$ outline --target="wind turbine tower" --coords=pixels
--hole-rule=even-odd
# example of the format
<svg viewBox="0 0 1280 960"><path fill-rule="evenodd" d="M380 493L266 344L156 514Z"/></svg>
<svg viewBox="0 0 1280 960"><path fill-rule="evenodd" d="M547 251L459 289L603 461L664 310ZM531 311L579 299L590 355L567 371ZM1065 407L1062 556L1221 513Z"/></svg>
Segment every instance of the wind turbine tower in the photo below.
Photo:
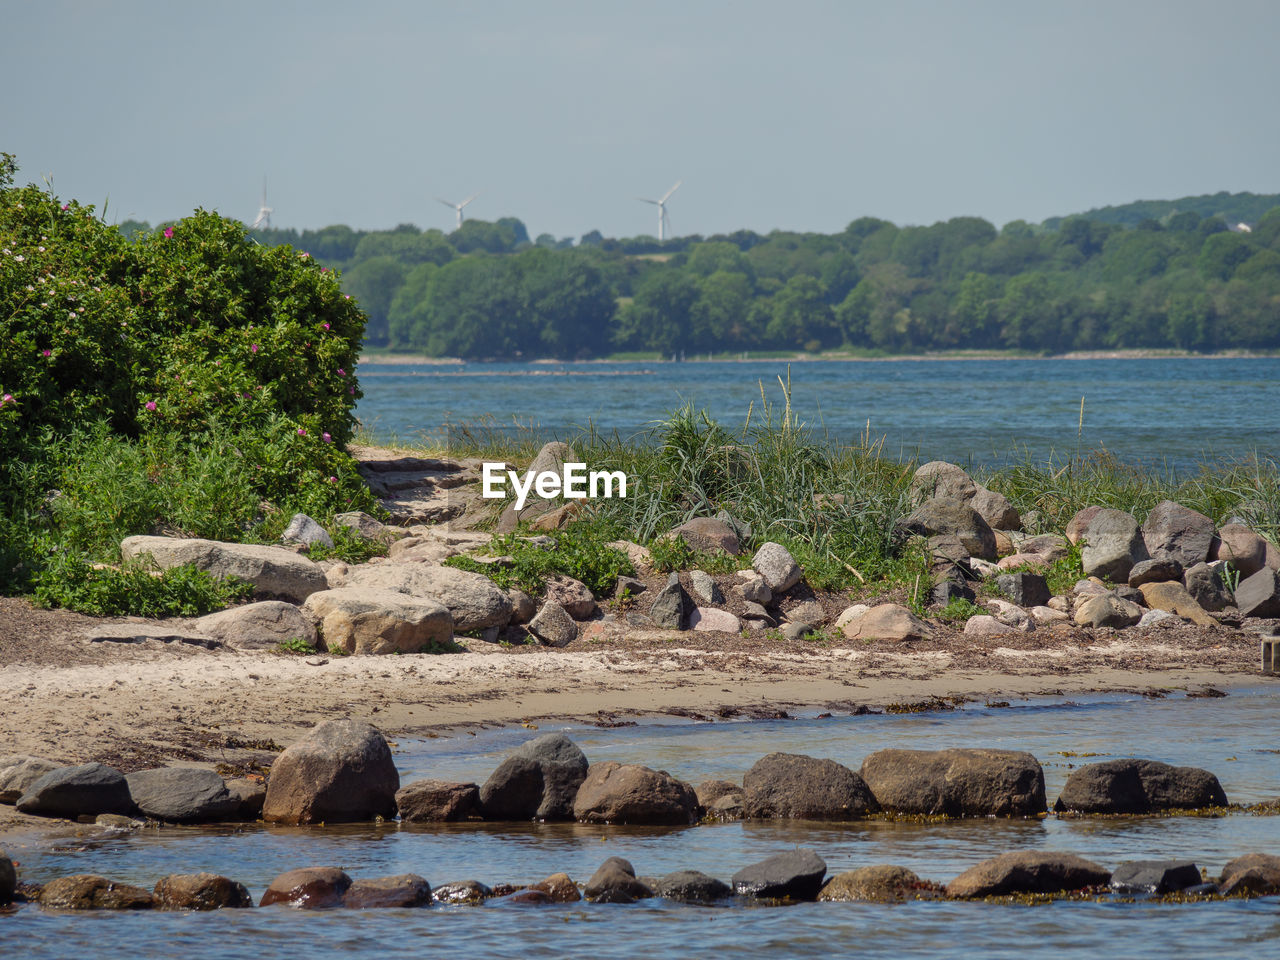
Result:
<svg viewBox="0 0 1280 960"><path fill-rule="evenodd" d="M645 198L636 198L642 201L656 205L658 209L658 239L660 243L664 241L670 228L669 216L666 209L666 203L682 183L682 181L678 181L659 201Z"/></svg>
<svg viewBox="0 0 1280 960"><path fill-rule="evenodd" d="M463 208L479 196L479 194L475 194L460 203L454 203L437 197L437 201L455 210L456 214L456 229L460 229L464 221Z"/></svg>
<svg viewBox="0 0 1280 960"><path fill-rule="evenodd" d="M261 206L257 216L250 227L251 231L261 228L270 228L270 217L273 210L267 205L266 192L266 180L264 177L264 181Z"/></svg>

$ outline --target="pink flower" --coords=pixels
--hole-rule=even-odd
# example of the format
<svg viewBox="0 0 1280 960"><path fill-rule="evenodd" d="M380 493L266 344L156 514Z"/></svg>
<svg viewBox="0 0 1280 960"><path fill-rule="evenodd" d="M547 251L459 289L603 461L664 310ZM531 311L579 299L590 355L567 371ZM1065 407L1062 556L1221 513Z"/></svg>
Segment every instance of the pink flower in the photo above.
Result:
<svg viewBox="0 0 1280 960"><path fill-rule="evenodd" d="M342 367L337 369L337 374L341 377L345 377L345 371Z"/></svg>
<svg viewBox="0 0 1280 960"><path fill-rule="evenodd" d="M0 406L13 402L15 402L12 394L5 393L0 399Z"/></svg>
<svg viewBox="0 0 1280 960"><path fill-rule="evenodd" d="M251 353L256 354L259 350L259 346L256 344L251 344Z"/></svg>
<svg viewBox="0 0 1280 960"><path fill-rule="evenodd" d="M333 483L337 483L339 479L335 476L331 476L328 478L328 482Z"/></svg>
<svg viewBox="0 0 1280 960"><path fill-rule="evenodd" d="M61 207L61 211L65 212L69 209L69 205L64 203Z"/></svg>
<svg viewBox="0 0 1280 960"><path fill-rule="evenodd" d="M305 428L299 427L296 433L300 436L306 436L306 432Z"/></svg>
<svg viewBox="0 0 1280 960"><path fill-rule="evenodd" d="M323 273L327 272L328 268L326 267L321 267L319 272Z"/></svg>
<svg viewBox="0 0 1280 960"><path fill-rule="evenodd" d="M145 409L150 412L156 411L157 407L157 403L154 401L148 401L145 405Z"/></svg>
<svg viewBox="0 0 1280 960"><path fill-rule="evenodd" d="M167 239L171 239L174 235L174 231L172 227L167 227L163 232L163 236Z"/></svg>
<svg viewBox="0 0 1280 960"><path fill-rule="evenodd" d="M51 356L51 349L44 349L40 352L42 352L42 356L47 357Z"/></svg>
<svg viewBox="0 0 1280 960"><path fill-rule="evenodd" d="M344 299L349 300L351 299L350 295L344 294Z"/></svg>
<svg viewBox="0 0 1280 960"><path fill-rule="evenodd" d="M326 432L322 432L322 439L324 443L331 443L332 439L330 433Z"/></svg>
<svg viewBox="0 0 1280 960"><path fill-rule="evenodd" d="M305 252L303 252L299 254L299 258L302 259L306 259L310 257L309 253Z"/></svg>
<svg viewBox="0 0 1280 960"><path fill-rule="evenodd" d="M354 395L355 391L355 389L353 386L349 388L349 393L350 395Z"/></svg>
<svg viewBox="0 0 1280 960"><path fill-rule="evenodd" d="M322 324L323 329L328 330L330 329L330 323L326 322Z"/></svg>

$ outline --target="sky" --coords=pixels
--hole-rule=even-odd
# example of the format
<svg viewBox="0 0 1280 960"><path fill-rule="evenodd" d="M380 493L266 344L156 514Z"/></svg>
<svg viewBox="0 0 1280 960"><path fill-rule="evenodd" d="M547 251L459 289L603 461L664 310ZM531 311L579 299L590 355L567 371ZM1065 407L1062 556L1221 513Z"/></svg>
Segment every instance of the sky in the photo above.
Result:
<svg viewBox="0 0 1280 960"><path fill-rule="evenodd" d="M480 194L465 212L479 219L519 216L533 236L656 235L656 208L636 198L656 198L682 180L668 207L673 233L708 235L740 229L836 232L858 216L878 216L900 224L926 224L962 215L1033 222L1104 205L1226 191L1280 192L1280 130L1273 101L1280 86L1280 4L1270 0L831 0L473 0L469 2L166 0L0 0L0 150L18 156L20 183L50 177L56 194L106 208L107 221L175 219L201 207L250 222L258 213L264 180L276 227L386 229L401 223L452 230L455 213L436 201Z"/></svg>

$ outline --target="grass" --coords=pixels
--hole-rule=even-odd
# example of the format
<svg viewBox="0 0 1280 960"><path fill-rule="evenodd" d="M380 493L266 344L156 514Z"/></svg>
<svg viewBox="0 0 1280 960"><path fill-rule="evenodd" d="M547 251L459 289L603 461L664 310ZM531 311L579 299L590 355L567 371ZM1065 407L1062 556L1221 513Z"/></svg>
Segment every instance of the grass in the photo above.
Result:
<svg viewBox="0 0 1280 960"><path fill-rule="evenodd" d="M32 600L41 607L60 607L95 616L193 617L211 612L248 597L251 592L250 584L234 579L216 579L193 566L177 567L161 572L141 563L126 564L118 568L93 566L77 553L63 553L52 558L36 575Z"/></svg>
<svg viewBox="0 0 1280 960"><path fill-rule="evenodd" d="M625 553L607 545L609 529L598 524L577 524L551 535L549 546L513 535L495 537L488 548L488 554L501 559L496 562L484 563L463 554L444 560L445 565L485 575L503 588L518 588L534 597L542 596L546 579L556 575L565 575L581 581L598 597L612 593L619 576L635 574L634 568Z"/></svg>

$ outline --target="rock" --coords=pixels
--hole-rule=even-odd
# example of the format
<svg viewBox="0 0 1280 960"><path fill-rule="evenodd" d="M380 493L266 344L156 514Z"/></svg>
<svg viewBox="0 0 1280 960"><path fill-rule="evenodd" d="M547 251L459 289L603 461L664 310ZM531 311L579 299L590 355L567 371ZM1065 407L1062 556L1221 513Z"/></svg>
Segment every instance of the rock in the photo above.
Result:
<svg viewBox="0 0 1280 960"><path fill-rule="evenodd" d="M1227 798L1217 778L1210 772L1194 767L1175 767L1155 761L1139 759L1118 759L1082 766L1070 774L1054 807L1055 811L1096 815L1107 814L1144 814L1176 809L1194 809L1227 805Z"/></svg>
<svg viewBox="0 0 1280 960"><path fill-rule="evenodd" d="M720 553L736 555L740 552L741 546L737 532L724 520L706 517L696 517L672 529L667 536L680 538L693 550L704 553Z"/></svg>
<svg viewBox="0 0 1280 960"><path fill-rule="evenodd" d="M131 885L115 883L100 875L79 874L57 878L44 885L38 898L45 909L74 910L105 909L110 910L130 910L151 909L156 905L152 894L144 889Z"/></svg>
<svg viewBox="0 0 1280 960"><path fill-rule="evenodd" d="M1063 613L1070 614L1072 607L1070 599L1064 596L1055 596L1045 605L1051 609Z"/></svg>
<svg viewBox="0 0 1280 960"><path fill-rule="evenodd" d="M739 870L731 877L734 893L761 898L809 901L816 899L826 872L826 862L809 848L798 848L792 851L775 855Z"/></svg>
<svg viewBox="0 0 1280 960"><path fill-rule="evenodd" d="M474 905L494 896L494 891L485 884L472 880L446 883L435 888L432 895L435 902L450 905Z"/></svg>
<svg viewBox="0 0 1280 960"><path fill-rule="evenodd" d="M390 590L356 586L345 587L313 593L303 604L303 612L317 622L326 645L354 654L373 655L425 652L452 641L454 624L450 611L439 602Z"/></svg>
<svg viewBox="0 0 1280 960"><path fill-rule="evenodd" d="M1137 625L1140 628L1145 628L1162 622L1171 621L1175 623L1182 623L1181 618L1174 614L1164 610L1150 610L1143 614Z"/></svg>
<svg viewBox="0 0 1280 960"><path fill-rule="evenodd" d="M1046 580L1043 575L1025 572L1001 575L996 578L996 588L1014 603L1023 607L1037 606L1046 604L1051 596Z"/></svg>
<svg viewBox="0 0 1280 960"><path fill-rule="evenodd" d="M378 730L366 723L345 719L325 721L279 755L272 766L263 811L264 821L297 824L352 822L396 815L395 795L401 784L387 742Z"/></svg>
<svg viewBox="0 0 1280 960"><path fill-rule="evenodd" d="M317 544L327 549L334 549L334 542L330 536L319 523L305 514L297 513L292 518L280 538L283 543L299 543L311 547Z"/></svg>
<svg viewBox="0 0 1280 960"><path fill-rule="evenodd" d="M134 803L142 814L153 819L179 823L225 821L237 818L240 811L240 800L229 793L221 777L212 770L193 767L173 766L134 772L126 775L125 779Z"/></svg>
<svg viewBox="0 0 1280 960"><path fill-rule="evenodd" d="M162 878L156 884L153 893L155 904L159 909L205 911L226 908L251 908L254 904L247 888L242 884L220 875L205 872L194 874L171 874Z"/></svg>
<svg viewBox="0 0 1280 960"><path fill-rule="evenodd" d="M898 604L886 603L870 608L860 615L845 622L840 628L846 639L867 641L879 639L901 642L931 639L934 634L932 627L914 615L906 608Z"/></svg>
<svg viewBox="0 0 1280 960"><path fill-rule="evenodd" d="M1234 599L1226 587L1219 567L1204 563L1199 563L1184 572L1183 583L1191 597L1206 611L1218 612L1234 603Z"/></svg>
<svg viewBox="0 0 1280 960"><path fill-rule="evenodd" d="M1064 532L1067 540L1071 545L1078 545L1086 536L1089 524L1104 508L1100 506L1088 506L1076 513L1068 523Z"/></svg>
<svg viewBox="0 0 1280 960"><path fill-rule="evenodd" d="M1067 613L1046 605L1033 607L1029 612L1037 624L1048 625L1061 622L1066 622L1071 619L1070 615Z"/></svg>
<svg viewBox="0 0 1280 960"><path fill-rule="evenodd" d="M625 596L634 598L645 592L648 588L644 581L636 578L623 575L618 577L613 592L613 596L620 599Z"/></svg>
<svg viewBox="0 0 1280 960"><path fill-rule="evenodd" d="M896 749L880 750L869 755L862 764L861 775L881 807L889 812L956 817L1033 817L1047 811L1042 767L1031 754L1017 751L975 748L932 751Z"/></svg>
<svg viewBox="0 0 1280 960"><path fill-rule="evenodd" d="M1169 611L1198 625L1205 626L1216 626L1217 622L1193 599L1180 581L1165 581L1143 583L1140 588L1146 606L1152 609Z"/></svg>
<svg viewBox="0 0 1280 960"><path fill-rule="evenodd" d="M409 562L389 562L353 568L345 583L346 588L362 587L390 590L415 597L434 600L448 608L453 618L453 629L457 632L468 632L492 626L505 626L514 614L514 606L509 596L484 575L448 567Z"/></svg>
<svg viewBox="0 0 1280 960"><path fill-rule="evenodd" d="M1072 594L1077 597L1083 599L1091 597L1105 595L1111 592L1106 587L1101 580L1094 578L1079 581L1072 587Z"/></svg>
<svg viewBox="0 0 1280 960"><path fill-rule="evenodd" d="M964 636L976 641L998 640L1019 635L1025 632L1016 627L1002 622L993 616L985 615L974 615L967 620L963 632Z"/></svg>
<svg viewBox="0 0 1280 960"><path fill-rule="evenodd" d="M722 592L711 576L704 571L695 569L689 572L690 585L693 595L704 604L709 605L724 603L724 598Z"/></svg>
<svg viewBox="0 0 1280 960"><path fill-rule="evenodd" d="M341 869L333 867L312 867L292 870L278 876L270 883L258 904L263 907L279 903L302 909L322 909L342 906L344 897L353 880Z"/></svg>
<svg viewBox="0 0 1280 960"><path fill-rule="evenodd" d="M1265 564L1269 569L1280 571L1280 547L1269 541L1266 544L1266 553Z"/></svg>
<svg viewBox="0 0 1280 960"><path fill-rule="evenodd" d="M396 528L388 527L370 515L361 511L353 511L336 514L333 519L335 525L342 526L352 531L359 539L372 541L397 539L405 536L405 531Z"/></svg>
<svg viewBox="0 0 1280 960"><path fill-rule="evenodd" d="M637 573L643 576L652 572L652 556L646 548L632 541L625 540L609 541L606 545L622 552L627 555Z"/></svg>
<svg viewBox="0 0 1280 960"><path fill-rule="evenodd" d="M986 601L988 608L992 610L996 619L1023 632L1031 632L1034 628L1034 618L1025 610L1016 604L997 598L991 598Z"/></svg>
<svg viewBox="0 0 1280 960"><path fill-rule="evenodd" d="M574 620L561 604L553 600L547 600L528 626L529 630L544 644L553 647L565 647L578 637L578 627Z"/></svg>
<svg viewBox="0 0 1280 960"><path fill-rule="evenodd" d="M1004 495L980 486L974 496L969 502L969 506L977 512L994 531L1015 531L1021 528L1022 522L1018 512L1009 502Z"/></svg>
<svg viewBox="0 0 1280 960"><path fill-rule="evenodd" d="M1186 568L1206 560L1216 533L1214 521L1204 515L1166 499L1157 504L1150 512L1142 528L1143 537L1150 556L1155 559L1176 559Z"/></svg>
<svg viewBox="0 0 1280 960"><path fill-rule="evenodd" d="M663 772L632 764L603 763L591 765L574 801L573 812L576 819L584 822L630 824L689 824L696 821L697 798L691 787Z"/></svg>
<svg viewBox="0 0 1280 960"><path fill-rule="evenodd" d="M1073 854L1037 850L1007 853L985 861L965 871L946 887L947 895L954 898L976 898L1023 893L1055 893L1108 885L1111 874L1100 866Z"/></svg>
<svg viewBox="0 0 1280 960"><path fill-rule="evenodd" d="M1146 583L1172 581L1182 581L1184 571L1182 565L1178 560L1171 558L1163 558L1140 561L1132 567L1127 582L1130 587L1137 588Z"/></svg>
<svg viewBox="0 0 1280 960"><path fill-rule="evenodd" d="M581 513L583 501L579 500L574 500L535 517L529 524L531 530L547 532L563 529L567 526Z"/></svg>
<svg viewBox="0 0 1280 960"><path fill-rule="evenodd" d="M766 542L757 551L752 560L752 567L761 577L774 595L784 592L801 581L803 574L801 569L787 549L776 542Z"/></svg>
<svg viewBox="0 0 1280 960"><path fill-rule="evenodd" d="M574 799L588 772L588 760L580 749L565 735L557 733L541 736L523 744L499 765L480 789L480 801L486 819L503 820L566 820L574 818Z"/></svg>
<svg viewBox="0 0 1280 960"><path fill-rule="evenodd" d="M943 461L931 461L924 464L915 471L910 486L912 501L917 503L932 498L948 499L963 502L971 500L978 490L978 486L963 469L956 465Z"/></svg>
<svg viewBox="0 0 1280 960"><path fill-rule="evenodd" d="M562 575L546 578L544 600L558 602L574 620L586 620L597 610L597 603L589 588L578 580Z"/></svg>
<svg viewBox="0 0 1280 960"><path fill-rule="evenodd" d="M1120 510L1102 509L1090 520L1085 534L1081 560L1086 575L1125 584L1135 563L1149 558L1141 529L1131 515Z"/></svg>
<svg viewBox="0 0 1280 960"><path fill-rule="evenodd" d="M973 508L957 501L934 498L924 502L907 517L897 522L894 527L895 535L902 540L913 534L928 538L938 536L956 536L970 556L993 561L998 557L995 535L987 521Z"/></svg>
<svg viewBox="0 0 1280 960"><path fill-rule="evenodd" d="M629 861L619 857L609 857L597 870L588 881L584 890L586 899L593 902L610 903L629 903L654 896L654 890L636 878L634 869Z"/></svg>
<svg viewBox="0 0 1280 960"><path fill-rule="evenodd" d="M1142 893L1161 894L1174 892L1202 883L1199 869L1194 862L1187 860L1149 860L1145 861L1128 861L1119 865L1112 875L1110 885L1113 890L1124 893Z"/></svg>
<svg viewBox="0 0 1280 960"><path fill-rule="evenodd" d="M237 800L239 807L234 819L241 820L255 820L260 818L265 799L266 791L265 783L260 780L254 780L246 778L237 778L225 782L228 793Z"/></svg>
<svg viewBox="0 0 1280 960"><path fill-rule="evenodd" d="M667 585L655 597L649 608L648 615L659 628L679 630L683 627L686 605L686 595L679 581L678 574L673 572L669 576Z"/></svg>
<svg viewBox="0 0 1280 960"><path fill-rule="evenodd" d="M314 623L294 604L281 601L263 601L234 607L207 615L194 621L193 626L202 633L235 649L248 650L274 649L281 644L299 638L313 648L317 647L318 639Z"/></svg>
<svg viewBox="0 0 1280 960"><path fill-rule="evenodd" d="M575 883L565 872L556 873L541 881L531 885L528 889L542 892L548 897L549 901L557 903L577 902L583 899Z"/></svg>
<svg viewBox="0 0 1280 960"><path fill-rule="evenodd" d="M1074 616L1075 623L1080 626L1122 628L1138 623L1144 612L1142 607L1109 593L1088 597L1077 606Z"/></svg>
<svg viewBox="0 0 1280 960"><path fill-rule="evenodd" d="M479 787L473 783L460 783L426 779L413 782L399 789L394 796L401 819L405 822L440 822L461 821L480 816L480 802Z"/></svg>
<svg viewBox="0 0 1280 960"><path fill-rule="evenodd" d="M1004 557L995 565L999 571L1010 571L1043 570L1048 568L1049 564L1040 554L1026 553L1015 553Z"/></svg>
<svg viewBox="0 0 1280 960"><path fill-rule="evenodd" d="M0 850L0 906L6 905L12 901L17 885L17 875L13 860Z"/></svg>
<svg viewBox="0 0 1280 960"><path fill-rule="evenodd" d="M24 813L73 819L82 816L95 816L102 813L130 814L134 806L126 780L117 770L96 762L83 765L57 768L45 774L31 784L17 802L17 810Z"/></svg>
<svg viewBox="0 0 1280 960"><path fill-rule="evenodd" d="M681 902L703 904L711 903L731 896L733 892L727 883L698 871L684 870L668 874L661 878L657 886L657 895L666 899Z"/></svg>
<svg viewBox="0 0 1280 960"><path fill-rule="evenodd" d="M1269 567L1265 567L1239 583L1235 591L1235 600L1242 616L1248 617L1269 618L1280 617L1280 573Z"/></svg>
<svg viewBox="0 0 1280 960"><path fill-rule="evenodd" d="M343 898L343 906L356 909L412 908L429 907L433 899L431 887L426 879L416 874L409 873L393 876L370 879L358 879L351 883Z"/></svg>
<svg viewBox="0 0 1280 960"><path fill-rule="evenodd" d="M738 618L728 611L709 607L697 607L690 614L688 624L690 630L701 632L713 632L738 633L741 627Z"/></svg>
<svg viewBox="0 0 1280 960"><path fill-rule="evenodd" d="M931 602L934 606L944 607L953 602L962 600L969 603L974 603L976 596L973 590L967 584L954 580L948 579L935 584L930 594Z"/></svg>
<svg viewBox="0 0 1280 960"><path fill-rule="evenodd" d="M512 603L513 611L510 624L515 625L521 625L529 623L536 614L537 608L533 599L520 589L512 587L507 590L507 594Z"/></svg>
<svg viewBox="0 0 1280 960"><path fill-rule="evenodd" d="M1212 561L1229 561L1244 579L1266 567L1267 541L1256 533L1243 525L1229 523L1220 528L1211 544L1208 559Z"/></svg>
<svg viewBox="0 0 1280 960"><path fill-rule="evenodd" d="M1113 595L1120 599L1137 605L1141 607L1145 605L1145 599L1141 590L1127 586L1125 583L1117 586L1111 591Z"/></svg>
<svg viewBox="0 0 1280 960"><path fill-rule="evenodd" d="M757 761L744 776L744 817L755 819L854 820L879 810L879 805L871 790L860 775L832 760L785 753L772 753Z"/></svg>
<svg viewBox="0 0 1280 960"><path fill-rule="evenodd" d="M1019 554L1030 554L1040 556L1047 564L1068 557L1070 543L1066 538L1055 534L1043 534L1032 536L1014 532L1010 532L1009 536Z"/></svg>
<svg viewBox="0 0 1280 960"><path fill-rule="evenodd" d="M923 881L913 872L903 867L891 865L874 865L838 874L827 881L818 895L818 901L851 902L862 901L884 903L921 898L922 894L936 893L936 889Z"/></svg>
<svg viewBox="0 0 1280 960"><path fill-rule="evenodd" d="M743 788L729 781L723 780L709 780L698 784L695 788L695 794L699 806L708 809L720 799L726 797L736 797L740 799L744 794Z"/></svg>
<svg viewBox="0 0 1280 960"><path fill-rule="evenodd" d="M790 622L816 626L826 621L827 616L822 604L815 600L804 600L785 612L785 618Z"/></svg>
<svg viewBox="0 0 1280 960"><path fill-rule="evenodd" d="M782 631L783 639L789 642L796 642L804 639L814 633L816 628L812 625L802 622L788 622L782 625Z"/></svg>
<svg viewBox="0 0 1280 960"><path fill-rule="evenodd" d="M1265 896L1280 893L1280 856L1262 853L1250 853L1229 861L1224 867L1220 880L1219 892L1224 896Z"/></svg>
<svg viewBox="0 0 1280 960"><path fill-rule="evenodd" d="M715 821L736 821L744 819L744 809L745 793L739 790L738 792L720 796L705 807L705 816L709 819Z"/></svg>
<svg viewBox="0 0 1280 960"><path fill-rule="evenodd" d="M749 571L749 576L743 578L743 582L733 587L732 591L744 600L764 605L771 603L773 598L772 591L764 579L753 571ZM742 578L742 571L738 574Z"/></svg>
<svg viewBox="0 0 1280 960"><path fill-rule="evenodd" d="M46 774L58 769L59 765L43 759L29 756L0 757L0 803L13 804L28 790L30 786Z"/></svg>
<svg viewBox="0 0 1280 960"><path fill-rule="evenodd" d="M130 536L121 542L121 555L126 563L149 555L162 571L190 564L219 579L235 577L250 583L257 597L274 597L300 603L312 593L328 588L325 575L315 563L283 547L230 543L199 539L179 539L151 536Z"/></svg>

